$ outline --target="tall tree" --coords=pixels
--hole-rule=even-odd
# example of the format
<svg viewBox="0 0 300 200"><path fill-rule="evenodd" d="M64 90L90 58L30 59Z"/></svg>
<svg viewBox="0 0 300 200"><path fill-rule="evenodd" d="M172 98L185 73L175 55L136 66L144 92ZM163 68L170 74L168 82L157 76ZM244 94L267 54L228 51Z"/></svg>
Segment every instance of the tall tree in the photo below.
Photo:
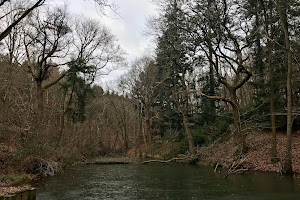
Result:
<svg viewBox="0 0 300 200"><path fill-rule="evenodd" d="M191 155L195 155L195 147L193 134L191 130L189 118L189 94L181 91L189 91L189 86L187 80L188 73L193 70L193 69L188 61L189 58L184 54L187 52L187 48L184 44L184 36L182 30L179 28L183 26L182 25L183 17L180 12L181 7L183 3L182 1L173 0L168 2L165 15L164 17L165 29L163 29L161 37L159 37L159 41L157 51L157 59L156 59L158 68L164 69L164 77L159 80L163 83L161 84L166 86L170 92L172 99L169 103L173 102L181 116L184 129L188 139L189 151Z"/></svg>
<svg viewBox="0 0 300 200"><path fill-rule="evenodd" d="M48 9L43 17L41 12L35 13L28 22L28 26L24 27L24 45L26 53L27 65L26 69L33 78L36 84L37 96L37 107L40 118L43 114L44 106L44 91L59 82L67 73L62 73L59 77L54 80L50 82L46 83L46 80L50 79L52 69L60 66L63 63L59 63L52 61L55 59L64 57L68 50L68 46L70 41L69 32L70 34L70 28L68 22L68 17L67 11L63 8L55 8L51 9Z"/></svg>
<svg viewBox="0 0 300 200"><path fill-rule="evenodd" d="M10 3L10 0L1 0L0 3L0 9L4 11L4 15L2 16L0 16L0 20L2 20L5 16L10 14L14 12L16 12L14 15L16 18L2 30L1 29L0 36L0 41L4 39L12 30L15 26L16 26L34 10L39 7L43 5L46 1L47 0L37 0L32 3L32 5L28 5L23 8L20 8L8 10L5 9L6 4ZM103 9L108 7L109 8L115 11L116 11L116 5L112 3L108 0L95 0L95 1L99 6L103 13Z"/></svg>
<svg viewBox="0 0 300 200"><path fill-rule="evenodd" d="M285 48L287 59L287 142L285 162L283 169L284 173L291 173L293 172L292 167L292 147L291 149L292 140L291 136L292 132L292 126L293 122L292 115L292 73L293 69L292 65L292 54L289 28L287 10L291 5L288 4L288 2L282 1L278 1L277 4L278 14L279 12L281 26L284 33L285 43Z"/></svg>
<svg viewBox="0 0 300 200"><path fill-rule="evenodd" d="M272 50L274 46L272 39L275 35L275 26L273 22L272 24L272 20L274 17L274 13L275 5L273 1L274 0L270 0L266 2L262 0L260 0L259 3L261 5L262 9L262 16L264 27L264 31L265 35L267 38L267 66L269 78L269 86L270 108L270 114L272 133L272 161L276 162L277 160L278 162L277 151L277 142L276 131L275 110L275 95L274 76L274 71L273 66L275 66L273 63L273 55Z"/></svg>
<svg viewBox="0 0 300 200"><path fill-rule="evenodd" d="M116 42L115 37L107 30L105 26L101 25L98 21L84 18L81 19L76 21L73 32L72 55L71 61L68 62L69 70L61 75L63 76L67 76L61 85L63 90L63 96L60 138L62 138L62 133L65 126L65 117L68 113L72 118L74 122L83 122L85 119L85 113L86 97L91 90L91 86L95 84L96 79L103 73L101 70L106 70L110 71L121 66L124 62L123 56L124 52Z"/></svg>
<svg viewBox="0 0 300 200"><path fill-rule="evenodd" d="M188 19L192 24L192 29L186 29L186 33L190 35L191 41L195 41L194 45L198 47L196 51L202 52L213 66L218 82L222 84L227 90L229 94L229 98L210 96L200 91L201 94L208 98L212 99L225 101L231 105L236 127L236 140L241 146L241 152L245 153L247 149L247 146L245 142L245 133L242 132L239 101L237 92L244 84L248 82L252 74L249 64L249 57L247 54L250 47L253 43L250 39L249 22L238 10L233 8L238 5L233 1L212 1L209 8L206 1L194 1L189 4L189 8L186 12Z"/></svg>
<svg viewBox="0 0 300 200"><path fill-rule="evenodd" d="M147 153L151 154L153 157L153 146L152 146L154 123L153 125L154 118L158 118L159 113L159 109L156 109L157 100L156 93L158 86L156 83L156 78L157 68L152 58L147 57L143 57L134 62L130 71L125 75L121 79L119 85L125 90L130 91L131 95L138 103L137 111L140 113L141 119L141 126L140 135L144 140L137 140L137 145L142 145L141 143L145 144Z"/></svg>
<svg viewBox="0 0 300 200"><path fill-rule="evenodd" d="M276 14L276 6L273 0L248 0L244 2L244 14L250 18L254 18L252 24L252 32L254 43L252 53L254 58L253 67L253 79L250 81L254 90L253 95L253 102L256 107L260 107L261 113L267 113L256 118L260 120L266 121L266 114L269 113L270 117L272 133L271 161L275 162L279 161L277 154L276 122L275 119L275 103L279 101L275 93L274 75L275 71L279 69L279 64L275 62L273 50L275 46L275 41L280 37L278 34L279 27L276 23L279 19ZM253 113L253 115L257 115L257 113Z"/></svg>

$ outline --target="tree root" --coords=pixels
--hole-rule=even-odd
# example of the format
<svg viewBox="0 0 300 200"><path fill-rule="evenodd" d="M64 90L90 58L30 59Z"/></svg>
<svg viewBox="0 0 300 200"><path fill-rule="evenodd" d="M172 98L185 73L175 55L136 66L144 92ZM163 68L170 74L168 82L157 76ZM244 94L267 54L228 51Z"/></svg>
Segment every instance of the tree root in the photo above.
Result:
<svg viewBox="0 0 300 200"><path fill-rule="evenodd" d="M38 166L33 171L33 173L40 175L47 176L52 176L58 171L59 165L57 162L50 160L40 159Z"/></svg>

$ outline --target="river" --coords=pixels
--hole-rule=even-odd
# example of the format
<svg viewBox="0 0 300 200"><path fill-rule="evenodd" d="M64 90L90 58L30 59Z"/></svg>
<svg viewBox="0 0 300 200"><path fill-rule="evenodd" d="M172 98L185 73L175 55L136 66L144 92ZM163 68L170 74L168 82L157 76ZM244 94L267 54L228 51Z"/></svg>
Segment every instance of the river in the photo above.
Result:
<svg viewBox="0 0 300 200"><path fill-rule="evenodd" d="M224 179L224 172L215 173L211 167L176 164L151 164L149 165L85 165L75 166L56 176L47 178L36 183L37 193L37 200L98 200L102 199L135 200L149 199L172 200L205 199L212 200L269 200L300 200L300 180L289 176L284 177L277 174L263 173L255 172L243 175L231 175Z"/></svg>

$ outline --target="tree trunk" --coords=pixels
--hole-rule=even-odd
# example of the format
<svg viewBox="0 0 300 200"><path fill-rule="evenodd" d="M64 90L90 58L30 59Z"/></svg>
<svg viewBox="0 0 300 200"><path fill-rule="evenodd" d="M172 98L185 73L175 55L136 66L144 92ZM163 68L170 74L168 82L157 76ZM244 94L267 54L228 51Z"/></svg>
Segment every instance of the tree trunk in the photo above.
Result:
<svg viewBox="0 0 300 200"><path fill-rule="evenodd" d="M189 121L187 116L185 112L182 112L183 122L186 133L188 138L189 150L190 153L193 157L195 154L195 147L193 135L189 127Z"/></svg>
<svg viewBox="0 0 300 200"><path fill-rule="evenodd" d="M272 131L272 159L271 157L272 162L278 162L279 160L277 156L277 147L276 128L275 113L274 94L274 85L273 74L271 65L272 61L272 58L271 45L269 40L268 45L268 64L269 78L270 94L269 92L270 100L270 115Z"/></svg>
<svg viewBox="0 0 300 200"><path fill-rule="evenodd" d="M189 146L189 151L192 156L196 155L195 154L195 147L194 138L189 126L188 112L189 110L189 104L188 99L189 101L188 94L189 93L184 93L184 99L183 108L180 109L180 106L178 101L178 106L181 112L183 120L183 124L185 129L186 134L187 134ZM183 91L188 91L188 88L185 81L185 74L186 72L187 71L183 70L181 78L182 86L183 87Z"/></svg>
<svg viewBox="0 0 300 200"><path fill-rule="evenodd" d="M270 118L271 122L272 136L271 161L275 163L279 161L279 159L277 156L277 139L276 130L275 109L275 100L274 93L275 89L274 86L274 82L272 66L272 46L273 44L271 39L274 31L272 28L272 26L269 21L273 18L272 14L273 6L273 2L271 1L268 2L268 7L266 10L265 6L265 2L262 0L260 0L260 4L263 8L264 12L265 30L267 38L267 64L269 79L269 85L270 93L269 91L270 105ZM269 12L268 14L267 10L268 8Z"/></svg>
<svg viewBox="0 0 300 200"><path fill-rule="evenodd" d="M150 153L152 157L153 156L152 141L152 132L151 128L150 113L150 104L149 106L147 102L146 101L145 110L145 122L146 136L148 140L147 143L148 141L148 153Z"/></svg>
<svg viewBox="0 0 300 200"><path fill-rule="evenodd" d="M268 59L267 57L268 63L269 76L270 94L270 113L272 132L272 162L278 162L279 160L279 158L277 156L277 142L276 129L275 110L275 105L274 90L275 92L274 85L274 81L272 67L272 42L270 38L272 33L272 26L266 25L266 29L268 38L267 49L268 47ZM272 13L270 17L269 18L265 12L265 18L269 20L272 18ZM269 5L271 8L269 8L270 10L272 9L272 2L270 1ZM271 33L269 35L269 29Z"/></svg>
<svg viewBox="0 0 300 200"><path fill-rule="evenodd" d="M44 91L42 87L42 83L40 82L35 83L37 84L37 111L39 119L42 119L43 115L44 107L43 100L44 102Z"/></svg>
<svg viewBox="0 0 300 200"><path fill-rule="evenodd" d="M286 9L282 3L278 2L278 8L280 19L282 29L284 33L285 39L285 48L287 55L287 147L286 152L285 163L283 167L283 172L286 173L293 173L292 166L292 157L291 146L292 138L291 140L292 126L292 79L292 56L291 52L289 35L287 17Z"/></svg>
<svg viewBox="0 0 300 200"><path fill-rule="evenodd" d="M127 153L129 145L128 144L128 140L127 127L124 127L123 137L124 141L124 153Z"/></svg>
<svg viewBox="0 0 300 200"><path fill-rule="evenodd" d="M229 89L232 104L231 104L234 117L235 126L236 126L235 140L236 144L241 145L240 152L241 154L245 154L246 153L248 149L245 140L245 136L242 131L240 115L240 111L239 104L237 99L236 90L232 88Z"/></svg>
<svg viewBox="0 0 300 200"><path fill-rule="evenodd" d="M185 129L185 131L187 135L189 147L189 152L193 157L195 154L195 147L194 138L189 126L188 111L188 99L187 88L184 82L184 87L183 87L185 92L184 93L185 96L184 97L185 100L183 105L181 106L178 99L179 99L178 94L177 96L173 90L172 93L172 94L177 106L178 111L181 113L183 122L183 125Z"/></svg>
<svg viewBox="0 0 300 200"><path fill-rule="evenodd" d="M212 45L211 40L208 40L209 50L209 81L210 85L209 94L210 96L214 96L215 94L215 83L214 68L212 60L213 60L213 56ZM215 113L215 108L216 110L215 102L216 101L212 100L210 102L213 113L214 115ZM211 39L211 30L209 30L208 34ZM209 4L209 9L210 7L210 2Z"/></svg>
<svg viewBox="0 0 300 200"><path fill-rule="evenodd" d="M61 116L61 125L59 135L58 143L61 144L62 142L63 137L63 133L65 125L65 114L66 114L65 110L65 106L66 94L64 94L63 97L62 105Z"/></svg>
<svg viewBox="0 0 300 200"><path fill-rule="evenodd" d="M123 132L124 148L124 153L127 153L129 145L128 144L128 137L127 128L127 124L126 117L127 119L126 112L125 101L124 96L124 92L123 94L123 98L122 102L123 106L122 104L123 108Z"/></svg>

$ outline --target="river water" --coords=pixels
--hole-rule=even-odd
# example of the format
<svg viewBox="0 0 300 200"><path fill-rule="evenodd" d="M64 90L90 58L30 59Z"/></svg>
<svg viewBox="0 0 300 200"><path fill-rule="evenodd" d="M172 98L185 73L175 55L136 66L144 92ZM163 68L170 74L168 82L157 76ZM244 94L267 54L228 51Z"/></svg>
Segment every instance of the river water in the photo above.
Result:
<svg viewBox="0 0 300 200"><path fill-rule="evenodd" d="M87 165L75 166L56 176L34 183L37 188L37 200L98 200L102 199L135 200L149 199L170 200L206 199L211 200L273 200L300 200L300 180L289 176L284 177L277 174L263 173L251 173L243 175L231 175L224 179L224 172L215 173L213 169L210 167L175 164L152 164L148 165Z"/></svg>

